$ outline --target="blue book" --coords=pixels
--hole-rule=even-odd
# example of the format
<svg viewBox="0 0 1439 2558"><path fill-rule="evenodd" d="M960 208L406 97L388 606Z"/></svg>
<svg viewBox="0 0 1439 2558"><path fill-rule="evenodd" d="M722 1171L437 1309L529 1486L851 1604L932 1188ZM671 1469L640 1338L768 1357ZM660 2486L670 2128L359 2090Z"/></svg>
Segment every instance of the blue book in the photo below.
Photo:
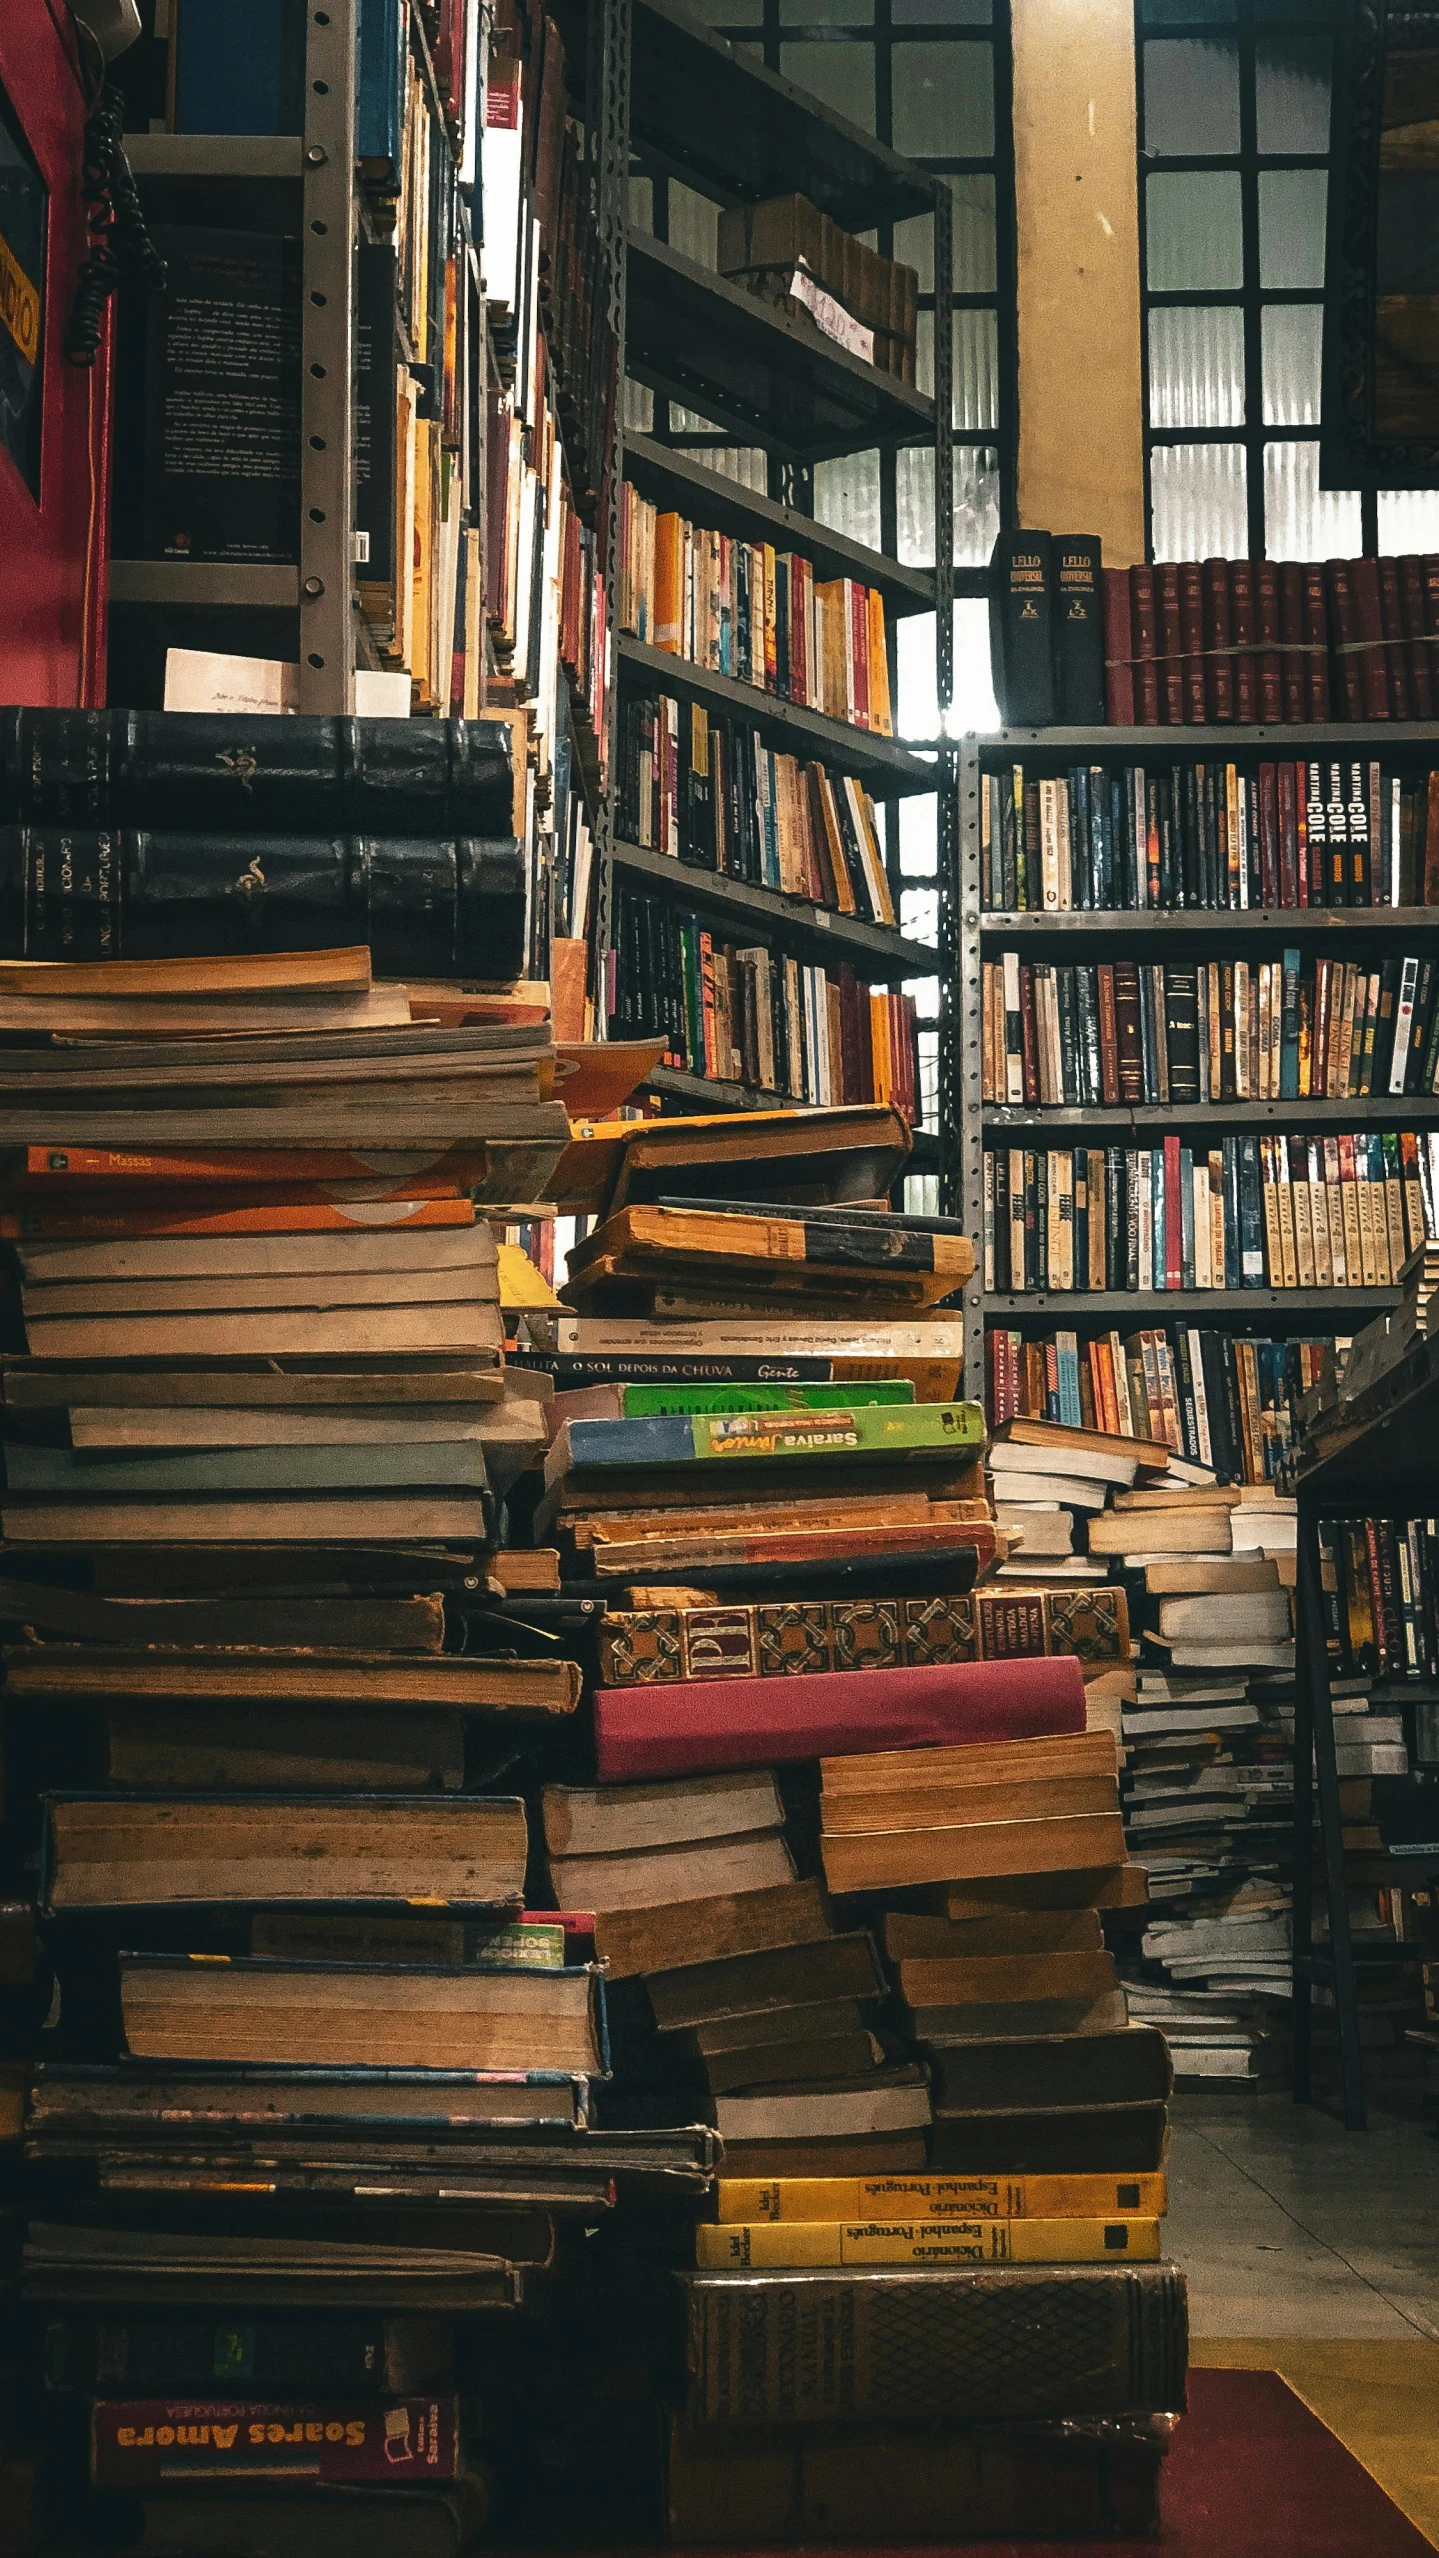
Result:
<svg viewBox="0 0 1439 2558"><path fill-rule="evenodd" d="M295 0L249 0L239 9L232 0L174 0L171 40L173 60L173 129L181 134L295 135L303 130L305 11Z"/></svg>
<svg viewBox="0 0 1439 2558"><path fill-rule="evenodd" d="M1258 1138L1247 1134L1239 1140L1239 1164L1240 1280L1243 1287L1263 1287L1265 1283L1262 1196Z"/></svg>
<svg viewBox="0 0 1439 2558"><path fill-rule="evenodd" d="M1287 1099L1298 1098L1299 1048L1299 1003L1300 953L1297 948L1286 948L1283 953L1280 1071L1280 1098Z"/></svg>
<svg viewBox="0 0 1439 2558"><path fill-rule="evenodd" d="M356 120L356 157L362 162L380 164L390 172L398 169L401 156L405 89L405 17L402 0L359 0Z"/></svg>
<svg viewBox="0 0 1439 2558"><path fill-rule="evenodd" d="M1223 1180L1225 1253L1224 1286L1226 1291L1236 1292L1241 1285L1239 1158L1238 1140L1230 1135L1223 1140Z"/></svg>
<svg viewBox="0 0 1439 2558"><path fill-rule="evenodd" d="M1077 1335L1071 1331L1057 1331L1055 1337L1058 1378L1059 1420L1062 1425L1078 1428L1084 1427L1080 1391Z"/></svg>

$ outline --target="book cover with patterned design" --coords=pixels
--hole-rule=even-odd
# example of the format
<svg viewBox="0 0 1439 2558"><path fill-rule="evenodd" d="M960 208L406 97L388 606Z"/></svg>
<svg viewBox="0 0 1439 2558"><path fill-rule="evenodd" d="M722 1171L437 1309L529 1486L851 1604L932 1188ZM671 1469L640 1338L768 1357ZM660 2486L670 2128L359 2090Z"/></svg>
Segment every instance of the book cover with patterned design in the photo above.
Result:
<svg viewBox="0 0 1439 2558"><path fill-rule="evenodd" d="M1124 1662L1130 1653L1126 1597L1121 1589L1088 1587L1059 1591L982 1591L933 1597L654 1608L608 1613L600 1637L603 1683L619 1687L722 1678L769 1677L847 1669L934 1665L1067 1654L1092 1663Z"/></svg>

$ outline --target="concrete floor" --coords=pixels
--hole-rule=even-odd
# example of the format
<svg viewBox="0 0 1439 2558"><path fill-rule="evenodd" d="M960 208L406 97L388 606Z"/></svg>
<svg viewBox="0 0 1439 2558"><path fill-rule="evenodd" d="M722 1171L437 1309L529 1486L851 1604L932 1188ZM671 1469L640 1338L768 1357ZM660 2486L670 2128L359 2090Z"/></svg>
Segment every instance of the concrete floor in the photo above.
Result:
<svg viewBox="0 0 1439 2558"><path fill-rule="evenodd" d="M1275 2097L1223 2112L1181 2095L1173 2109L1166 2246L1190 2280L1192 2359L1196 2364L1277 2370L1373 2474L1412 2522L1439 2548L1439 2143L1421 2122L1371 2102L1369 2131L1349 2134L1330 2115Z"/></svg>
<svg viewBox="0 0 1439 2558"><path fill-rule="evenodd" d="M1170 2160L1171 2192L1165 2244L1189 2277L1192 2333L1198 2338L1439 2339L1439 2143L1422 2122L1371 2106L1369 2130L1349 2133L1328 2114L1282 2097L1259 2098L1242 2111L1217 2111L1181 2094L1173 2108Z"/></svg>

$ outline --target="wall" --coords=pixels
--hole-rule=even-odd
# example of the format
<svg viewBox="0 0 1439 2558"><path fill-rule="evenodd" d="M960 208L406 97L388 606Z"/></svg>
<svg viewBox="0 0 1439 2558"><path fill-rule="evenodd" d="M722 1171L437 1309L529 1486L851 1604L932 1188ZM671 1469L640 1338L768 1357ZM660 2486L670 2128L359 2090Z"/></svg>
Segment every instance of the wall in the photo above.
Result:
<svg viewBox="0 0 1439 2558"><path fill-rule="evenodd" d="M1012 0L1018 261L1019 518L1024 526L1100 535L1106 564L1122 566L1145 557L1133 0Z"/></svg>

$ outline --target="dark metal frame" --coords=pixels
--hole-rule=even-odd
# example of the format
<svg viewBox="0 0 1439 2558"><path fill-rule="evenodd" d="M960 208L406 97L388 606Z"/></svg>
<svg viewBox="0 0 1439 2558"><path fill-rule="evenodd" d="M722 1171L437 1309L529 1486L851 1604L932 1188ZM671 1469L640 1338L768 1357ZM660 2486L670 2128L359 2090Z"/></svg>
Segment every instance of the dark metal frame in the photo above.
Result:
<svg viewBox="0 0 1439 2558"><path fill-rule="evenodd" d="M1271 13L1263 0L1234 0L1235 17L1224 22L1198 17L1147 21L1144 0L1136 0L1135 41L1139 147L1138 213L1143 382L1144 493L1148 556L1153 556L1151 454L1163 447L1240 446L1246 455L1247 556L1265 558L1264 453L1268 444L1310 443L1319 448L1319 427L1267 426L1263 419L1262 312L1276 306L1324 308L1326 288L1261 288L1259 266L1259 172L1335 168L1332 146L1325 154L1260 153L1257 140L1255 70L1257 47L1266 37L1293 38L1307 31L1330 34L1338 57L1337 12L1325 4L1315 10L1312 23L1296 15ZM1235 308L1244 315L1244 422L1226 428L1153 427L1149 421L1149 321L1154 308ZM1148 281L1147 177L1153 171L1238 173L1241 188L1243 280L1238 288L1151 292ZM1144 140L1145 41L1233 42L1238 50L1240 147L1232 154L1156 154ZM1378 550L1376 497L1372 488L1361 492L1361 548L1370 555Z"/></svg>
<svg viewBox="0 0 1439 2558"><path fill-rule="evenodd" d="M1373 490L1439 486L1439 438L1379 438L1372 433L1370 404L1375 346L1377 178L1388 48L1420 43L1432 53L1439 41L1439 9L1390 5L1390 0L1355 0L1339 56L1346 107L1337 149L1331 144L1332 183L1329 210L1320 485L1359 486L1377 516Z"/></svg>

